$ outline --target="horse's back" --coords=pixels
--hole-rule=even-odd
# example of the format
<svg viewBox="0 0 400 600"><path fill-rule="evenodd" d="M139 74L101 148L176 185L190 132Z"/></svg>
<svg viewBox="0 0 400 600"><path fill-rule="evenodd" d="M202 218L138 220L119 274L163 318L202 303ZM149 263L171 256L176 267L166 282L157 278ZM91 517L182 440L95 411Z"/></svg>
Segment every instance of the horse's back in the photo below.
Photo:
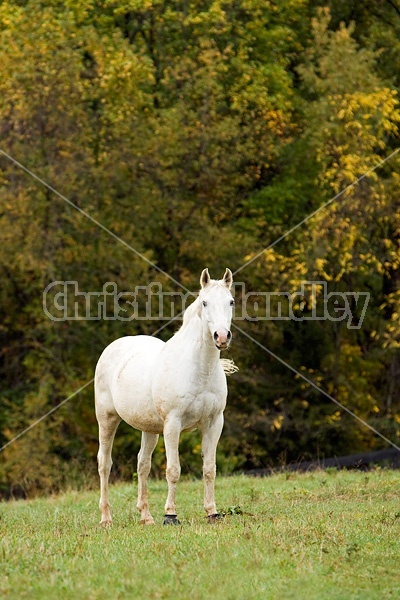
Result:
<svg viewBox="0 0 400 600"><path fill-rule="evenodd" d="M164 344L162 340L149 336L125 336L116 340L106 347L99 359L96 367L95 380L96 409L98 413L104 411L117 412L121 418L132 426L143 431L156 432L162 432L162 422L154 407L151 392L151 382L154 365Z"/></svg>

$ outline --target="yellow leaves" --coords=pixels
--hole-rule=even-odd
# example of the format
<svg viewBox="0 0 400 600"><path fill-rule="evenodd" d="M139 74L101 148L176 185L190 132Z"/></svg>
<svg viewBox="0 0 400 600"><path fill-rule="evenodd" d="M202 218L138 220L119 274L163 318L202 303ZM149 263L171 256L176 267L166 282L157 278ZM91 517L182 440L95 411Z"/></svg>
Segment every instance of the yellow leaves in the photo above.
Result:
<svg viewBox="0 0 400 600"><path fill-rule="evenodd" d="M392 327L392 331L396 331L399 335L399 341L400 339L400 289L387 296L386 300L387 301L380 306L380 310L389 310L391 315L389 324L388 325L388 329Z"/></svg>
<svg viewBox="0 0 400 600"><path fill-rule="evenodd" d="M358 92L351 94L346 94L337 100L339 107L337 115L338 121L343 121L344 130L350 134L354 134L357 139L357 143L365 150L373 150L377 147L384 149L385 145L385 141L382 136L389 134L394 135L398 134L398 124L400 120L399 102L397 92L386 87L369 93Z"/></svg>
<svg viewBox="0 0 400 600"><path fill-rule="evenodd" d="M320 10L313 24L315 43L309 51L309 63L302 66L300 72L305 83L318 94L318 100L309 106L309 118L314 122L312 140L321 171L319 179L322 186L330 187L336 194L380 162L389 140L392 136L398 135L400 118L398 93L380 81L375 72L375 55L365 48L360 50L352 36L353 28L342 25L336 32L328 29L330 18L329 10ZM377 174L369 173L368 179L377 181Z"/></svg>
<svg viewBox="0 0 400 600"><path fill-rule="evenodd" d="M339 104L337 117L340 121L344 121L344 128L348 131L354 131L357 137L361 130L363 135L369 142L370 146L377 145L382 141L377 138L382 132L394 134L398 132L398 123L400 119L398 96L396 91L386 87L380 89L370 93L358 92L337 97L335 104Z"/></svg>
<svg viewBox="0 0 400 600"><path fill-rule="evenodd" d="M333 277L329 272L329 265L327 259L317 258L315 261L315 267L317 271L318 276L323 278L324 280L328 282L332 281Z"/></svg>
<svg viewBox="0 0 400 600"><path fill-rule="evenodd" d="M183 22L185 27L191 28L194 36L206 35L211 37L220 35L227 32L231 26L228 19L225 11L222 7L222 2L214 1L209 7L207 11L189 13L185 18Z"/></svg>
<svg viewBox="0 0 400 600"><path fill-rule="evenodd" d="M278 431L281 429L284 421L284 416L282 415L278 415L278 416L274 418L270 426L271 431L277 430Z"/></svg>
<svg viewBox="0 0 400 600"><path fill-rule="evenodd" d="M345 130L356 130L361 131L365 125L357 121L353 121L345 124L344 127Z"/></svg>
<svg viewBox="0 0 400 600"><path fill-rule="evenodd" d="M276 261L276 257L275 253L273 249L272 249L265 252L264 257L265 262L268 263L275 263Z"/></svg>
<svg viewBox="0 0 400 600"><path fill-rule="evenodd" d="M340 421L341 419L341 412L339 411L335 411L333 414L326 417L327 421L329 421L335 423Z"/></svg>
<svg viewBox="0 0 400 600"><path fill-rule="evenodd" d="M325 266L327 263L327 259L317 258L315 261L315 266L318 271L323 271Z"/></svg>

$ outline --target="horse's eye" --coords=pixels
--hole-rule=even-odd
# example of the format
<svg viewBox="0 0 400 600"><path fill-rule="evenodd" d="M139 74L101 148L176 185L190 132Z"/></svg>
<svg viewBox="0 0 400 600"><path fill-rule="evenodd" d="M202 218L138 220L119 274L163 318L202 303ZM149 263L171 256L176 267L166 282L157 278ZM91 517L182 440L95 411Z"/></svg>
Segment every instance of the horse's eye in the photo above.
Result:
<svg viewBox="0 0 400 600"><path fill-rule="evenodd" d="M207 302L205 301L202 302L203 307L206 307L207 306Z"/></svg>
<svg viewBox="0 0 400 600"><path fill-rule="evenodd" d="M233 299L230 301L230 306L234 306L235 303Z"/></svg>

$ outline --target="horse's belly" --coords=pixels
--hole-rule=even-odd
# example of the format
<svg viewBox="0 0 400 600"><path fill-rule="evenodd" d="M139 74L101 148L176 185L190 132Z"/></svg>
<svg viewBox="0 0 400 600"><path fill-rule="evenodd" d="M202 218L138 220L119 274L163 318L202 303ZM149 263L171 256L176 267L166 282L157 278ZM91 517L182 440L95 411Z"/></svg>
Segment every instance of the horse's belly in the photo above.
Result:
<svg viewBox="0 0 400 600"><path fill-rule="evenodd" d="M132 427L144 432L155 433L163 433L163 422L154 407L150 394L144 392L144 387L140 385L140 377L134 383L139 383L139 387L129 385L127 391L119 389L113 393L113 399L115 408L121 418Z"/></svg>
<svg viewBox="0 0 400 600"><path fill-rule="evenodd" d="M119 384L113 394L114 406L121 418L134 428L151 433L162 433L163 429L163 422L156 410L153 402L146 373L143 371L140 373L131 373L125 379L121 386Z"/></svg>
<svg viewBox="0 0 400 600"><path fill-rule="evenodd" d="M223 412L226 404L226 396L212 392L199 392L195 394L188 393L181 396L180 395L170 396L159 394L155 397L155 405L158 412L165 419L168 417L176 418L179 422L182 431L192 431L198 428L202 428L206 427L219 415Z"/></svg>
<svg viewBox="0 0 400 600"><path fill-rule="evenodd" d="M123 409L116 410L123 420L132 427L143 432L158 434L163 434L163 422L156 412L148 411L140 411L122 408Z"/></svg>

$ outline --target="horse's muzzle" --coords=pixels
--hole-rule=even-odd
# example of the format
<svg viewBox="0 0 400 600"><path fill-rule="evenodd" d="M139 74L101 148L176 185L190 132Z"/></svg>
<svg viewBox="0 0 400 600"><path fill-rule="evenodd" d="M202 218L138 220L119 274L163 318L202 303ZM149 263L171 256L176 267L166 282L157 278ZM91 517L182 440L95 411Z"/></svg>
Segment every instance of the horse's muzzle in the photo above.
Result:
<svg viewBox="0 0 400 600"><path fill-rule="evenodd" d="M232 334L231 331L227 330L223 330L218 331L215 331L213 336L215 344L218 350L224 350L228 348L230 344L232 338Z"/></svg>

